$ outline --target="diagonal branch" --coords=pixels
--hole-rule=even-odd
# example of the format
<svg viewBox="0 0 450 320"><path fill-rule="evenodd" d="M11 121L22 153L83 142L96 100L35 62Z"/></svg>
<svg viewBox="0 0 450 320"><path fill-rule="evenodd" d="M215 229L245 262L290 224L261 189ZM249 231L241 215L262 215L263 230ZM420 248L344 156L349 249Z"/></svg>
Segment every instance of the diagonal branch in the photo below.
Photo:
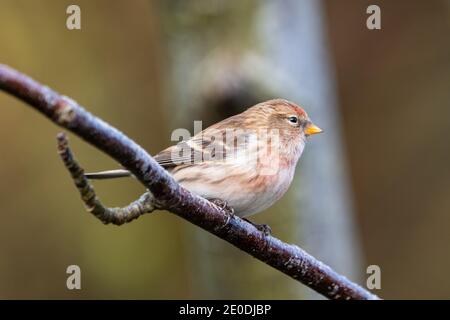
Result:
<svg viewBox="0 0 450 320"><path fill-rule="evenodd" d="M55 123L71 131L86 141L109 155L132 173L151 193L158 208L165 209L172 212L198 226L232 244L267 264L277 269L331 299L378 299L378 297L340 275L313 257L297 246L284 243L280 240L271 236L266 236L249 223L235 216L231 217L225 214L219 207L181 187L148 153L133 141L122 133L102 120L92 115L74 101L58 93L11 68L0 64L0 89L5 91L22 100L49 118Z"/></svg>

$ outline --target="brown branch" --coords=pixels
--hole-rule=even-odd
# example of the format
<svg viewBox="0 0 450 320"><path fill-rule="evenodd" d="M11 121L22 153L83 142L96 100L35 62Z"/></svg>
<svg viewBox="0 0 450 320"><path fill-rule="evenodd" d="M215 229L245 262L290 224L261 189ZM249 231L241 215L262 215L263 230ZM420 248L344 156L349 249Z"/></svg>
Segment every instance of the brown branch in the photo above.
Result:
<svg viewBox="0 0 450 320"><path fill-rule="evenodd" d="M85 205L87 211L91 213L104 223L107 224L111 223L117 225L121 225L130 222L143 214L152 212L156 209L152 193L148 191L143 194L139 199L131 203L125 207L117 208L111 208L105 207L97 196L94 189L84 174L84 169L80 167L78 163L75 159L68 145L68 141L66 136L63 132L57 135L58 147L58 152L64 164L70 173Z"/></svg>
<svg viewBox="0 0 450 320"><path fill-rule="evenodd" d="M378 299L378 297L340 275L313 257L297 246L285 243L278 239L271 236L266 236L249 223L237 217L226 215L219 207L181 187L149 154L132 140L116 129L88 112L74 101L58 93L11 68L0 64L0 88L27 103L32 107L45 115L55 123L71 131L86 141L109 155L132 173L151 193L158 208L166 209L230 243L260 260L299 281L316 291L331 299ZM93 200L93 207L102 206L98 200Z"/></svg>

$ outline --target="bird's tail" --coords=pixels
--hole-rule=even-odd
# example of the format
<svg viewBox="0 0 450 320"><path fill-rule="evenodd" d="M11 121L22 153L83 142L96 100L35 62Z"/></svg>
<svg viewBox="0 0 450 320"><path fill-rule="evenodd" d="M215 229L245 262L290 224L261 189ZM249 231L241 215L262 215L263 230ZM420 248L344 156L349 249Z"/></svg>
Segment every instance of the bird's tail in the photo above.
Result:
<svg viewBox="0 0 450 320"><path fill-rule="evenodd" d="M128 170L118 169L116 170L111 170L98 172L92 173L86 173L85 176L86 178L94 180L107 179L119 178L124 177L129 177L133 175Z"/></svg>

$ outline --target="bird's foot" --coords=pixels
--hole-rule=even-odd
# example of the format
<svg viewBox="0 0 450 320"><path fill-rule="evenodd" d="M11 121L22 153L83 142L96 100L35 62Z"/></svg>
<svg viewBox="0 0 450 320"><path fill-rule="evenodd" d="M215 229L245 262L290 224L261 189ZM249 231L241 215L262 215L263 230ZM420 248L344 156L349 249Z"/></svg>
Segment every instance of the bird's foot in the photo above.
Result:
<svg viewBox="0 0 450 320"><path fill-rule="evenodd" d="M230 207L226 201L221 199L216 198L214 199L208 199L209 201L213 203L217 206L222 210L223 210L227 218L225 223L219 228L221 229L228 225L231 219L232 220L234 217L234 210L231 206Z"/></svg>
<svg viewBox="0 0 450 320"><path fill-rule="evenodd" d="M266 236L267 236L271 235L272 231L269 225L265 224L257 224L245 218L243 218L244 220L253 225L256 229L260 231Z"/></svg>
<svg viewBox="0 0 450 320"><path fill-rule="evenodd" d="M231 206L230 207L226 201L218 198L214 199L209 199L209 201L213 203L223 210L227 214L231 217L235 216L234 215L234 210Z"/></svg>

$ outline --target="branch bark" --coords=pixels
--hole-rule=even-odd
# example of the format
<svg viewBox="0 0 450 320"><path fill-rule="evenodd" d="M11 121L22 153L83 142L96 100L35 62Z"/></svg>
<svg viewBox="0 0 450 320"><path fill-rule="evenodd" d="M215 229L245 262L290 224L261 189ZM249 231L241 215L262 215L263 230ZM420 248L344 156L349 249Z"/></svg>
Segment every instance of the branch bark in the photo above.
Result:
<svg viewBox="0 0 450 320"><path fill-rule="evenodd" d="M274 237L265 235L249 223L238 217L228 215L216 205L184 189L141 147L118 130L90 113L73 100L56 92L25 75L5 65L0 65L0 88L23 101L46 116L56 124L67 129L110 156L131 172L149 191L153 197L153 205L158 208L167 210L181 217L228 242L263 262L273 267L331 299L378 299L378 297L342 276L295 245L285 243ZM61 147L64 142L60 135L60 152L71 152ZM101 205L99 201L94 203L94 207Z"/></svg>
<svg viewBox="0 0 450 320"><path fill-rule="evenodd" d="M62 133L57 134L58 148L58 152L63 162L70 174L80 194L82 200L85 205L87 211L91 213L104 223L107 224L111 223L117 225L121 225L130 222L143 214L153 212L157 207L152 194L148 190L137 200L124 207L114 208L105 207L97 196L93 187L85 176L84 171L75 159L68 145L68 141L66 135Z"/></svg>

